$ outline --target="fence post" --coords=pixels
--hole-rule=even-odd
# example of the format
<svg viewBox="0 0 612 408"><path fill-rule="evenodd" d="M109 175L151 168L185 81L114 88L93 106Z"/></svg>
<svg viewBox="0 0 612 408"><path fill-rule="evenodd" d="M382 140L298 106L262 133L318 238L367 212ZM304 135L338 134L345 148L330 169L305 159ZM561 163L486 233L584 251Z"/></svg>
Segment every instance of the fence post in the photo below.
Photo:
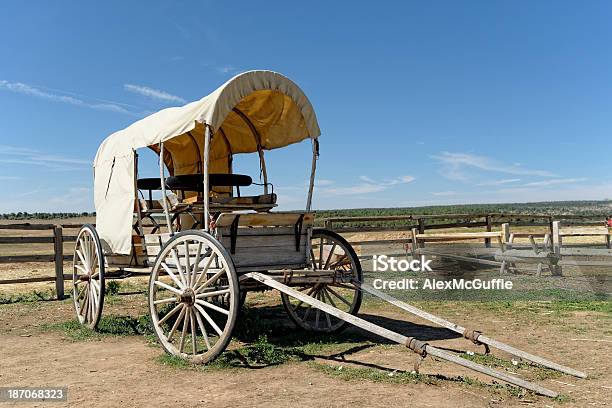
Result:
<svg viewBox="0 0 612 408"><path fill-rule="evenodd" d="M551 223L552 227L552 234L553 252L557 259L561 261L561 253L562 239L560 233L560 221L554 221ZM559 265L554 265L552 269L552 274L555 276L562 276L562 267Z"/></svg>
<svg viewBox="0 0 612 408"><path fill-rule="evenodd" d="M509 223L506 223L502 224L502 246L501 250L504 251L507 249L511 249L510 236L510 225Z"/></svg>
<svg viewBox="0 0 612 408"><path fill-rule="evenodd" d="M325 229L331 231L332 231L333 225L333 221L329 219L325 220Z"/></svg>
<svg viewBox="0 0 612 408"><path fill-rule="evenodd" d="M56 225L53 230L54 232L54 250L55 256L56 292L58 300L63 300L65 296L64 295L64 288L63 265L63 238L62 229L61 225Z"/></svg>
<svg viewBox="0 0 612 408"><path fill-rule="evenodd" d="M424 218L420 218L422 217L418 218L418 226L419 234L424 234L425 232L425 222Z"/></svg>
<svg viewBox="0 0 612 408"><path fill-rule="evenodd" d="M492 230L492 219L491 215L486 215L486 230L487 232L491 232ZM487 248L491 248L491 239L489 238L485 238L485 247Z"/></svg>
<svg viewBox="0 0 612 408"><path fill-rule="evenodd" d="M548 217L549 228L550 236L552 237L554 235L553 226L554 219L551 215L550 217Z"/></svg>

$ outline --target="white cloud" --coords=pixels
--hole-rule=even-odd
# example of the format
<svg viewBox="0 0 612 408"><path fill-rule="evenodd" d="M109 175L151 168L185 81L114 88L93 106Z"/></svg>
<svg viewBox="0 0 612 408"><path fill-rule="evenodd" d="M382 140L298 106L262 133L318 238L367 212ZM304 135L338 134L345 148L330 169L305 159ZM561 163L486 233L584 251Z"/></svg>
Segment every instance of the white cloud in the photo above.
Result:
<svg viewBox="0 0 612 408"><path fill-rule="evenodd" d="M466 180L465 168L470 168L487 171L515 175L549 177L555 177L554 173L543 170L533 170L523 168L518 162L510 165L499 163L487 157L475 155L467 153L461 153L443 152L439 155L430 156L443 164L441 171L446 178L453 180Z"/></svg>
<svg viewBox="0 0 612 408"><path fill-rule="evenodd" d="M383 181L377 181L367 176L360 176L361 183L349 186L329 187L318 189L321 194L334 195L346 195L369 194L383 191L387 189L388 187L396 185L409 183L415 180L415 178L411 176L401 176L391 179Z"/></svg>
<svg viewBox="0 0 612 408"><path fill-rule="evenodd" d="M556 185L567 184L572 184L582 182L588 180L585 178L566 178L562 179L554 179L527 183L522 186L525 187L540 187Z"/></svg>
<svg viewBox="0 0 612 408"><path fill-rule="evenodd" d="M224 74L231 73L236 71L236 68L230 65L224 65L226 66L222 66L216 67L216 70L220 73Z"/></svg>
<svg viewBox="0 0 612 408"><path fill-rule="evenodd" d="M335 182L334 180L322 179L316 179L315 181L315 185L318 186L328 186L334 184ZM309 182L307 182L307 185L309 185Z"/></svg>
<svg viewBox="0 0 612 408"><path fill-rule="evenodd" d="M4 80L0 80L0 90L5 90L55 102L62 103L98 110L116 112L118 113L133 114L120 104L105 101L103 102L87 102L82 99L69 95L62 95L57 93L53 93L19 82L11 82Z"/></svg>
<svg viewBox="0 0 612 408"><path fill-rule="evenodd" d="M431 194L435 196L453 196L457 194L455 191L441 191L439 192L432 192Z"/></svg>
<svg viewBox="0 0 612 408"><path fill-rule="evenodd" d="M41 166L54 171L66 171L91 168L92 163L91 160L78 159L61 155L47 154L32 149L5 145L0 145L0 163L30 166Z"/></svg>
<svg viewBox="0 0 612 408"><path fill-rule="evenodd" d="M0 180L6 181L17 180L21 180L22 178L23 177L13 176L8 176L0 175Z"/></svg>
<svg viewBox="0 0 612 408"><path fill-rule="evenodd" d="M515 178L511 179L508 179L496 180L488 182L477 184L477 186L495 186L508 184L513 183L519 182L522 180L519 178Z"/></svg>
<svg viewBox="0 0 612 408"><path fill-rule="evenodd" d="M168 102L186 103L186 100L180 97L161 90L156 89L144 86L137 85L131 84L124 84L124 89L127 91L139 94L146 97L157 100Z"/></svg>

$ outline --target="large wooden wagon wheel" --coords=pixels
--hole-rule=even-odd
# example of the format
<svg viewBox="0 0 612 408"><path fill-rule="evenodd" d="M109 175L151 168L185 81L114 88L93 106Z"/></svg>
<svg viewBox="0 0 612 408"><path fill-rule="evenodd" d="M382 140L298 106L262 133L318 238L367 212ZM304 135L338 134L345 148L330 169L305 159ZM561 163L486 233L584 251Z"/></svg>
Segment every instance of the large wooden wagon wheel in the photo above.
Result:
<svg viewBox="0 0 612 408"><path fill-rule="evenodd" d="M325 270L334 271L336 276L340 279L333 283L318 283L298 286L298 290L321 301L350 314L356 314L360 308L362 296L360 290L350 282L354 280L362 282L362 273L360 261L349 243L338 234L326 230L314 229L312 236L311 267L316 270ZM312 331L321 332L333 332L343 329L348 323L283 293L281 295L284 307L292 321L301 328Z"/></svg>
<svg viewBox="0 0 612 408"><path fill-rule="evenodd" d="M239 309L239 284L232 260L222 245L212 235L199 231L185 231L177 234L167 242L160 252L153 267L149 284L149 308L155 332L160 343L168 353L184 358L194 363L207 363L219 355L229 343Z"/></svg>
<svg viewBox="0 0 612 408"><path fill-rule="evenodd" d="M92 225L86 224L81 229L77 237L73 259L73 300L79 322L84 325L92 329L96 328L102 314L104 300L105 286L105 280L104 276L105 268L105 261L100 240L95 229Z"/></svg>

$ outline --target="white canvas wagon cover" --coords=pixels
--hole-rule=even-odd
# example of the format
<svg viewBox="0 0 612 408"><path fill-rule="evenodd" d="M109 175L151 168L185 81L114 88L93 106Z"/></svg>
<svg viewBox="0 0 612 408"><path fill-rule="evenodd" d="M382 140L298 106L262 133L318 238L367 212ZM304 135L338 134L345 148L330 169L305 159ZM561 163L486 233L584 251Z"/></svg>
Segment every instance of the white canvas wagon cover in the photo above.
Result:
<svg viewBox="0 0 612 408"><path fill-rule="evenodd" d="M232 156L237 153L247 153L278 148L302 141L307 138L317 138L320 133L315 113L308 99L296 84L281 74L269 71L249 71L232 78L208 96L184 106L165 109L153 114L110 136L100 145L94 161L94 197L96 212L96 228L107 253L130 254L134 203L136 195L134 160L136 149L148 147L159 153L159 144L164 141L165 153L164 161L170 174L178 175L202 172L204 133L205 126L210 126L213 136L210 147L209 164L209 173L230 173Z"/></svg>

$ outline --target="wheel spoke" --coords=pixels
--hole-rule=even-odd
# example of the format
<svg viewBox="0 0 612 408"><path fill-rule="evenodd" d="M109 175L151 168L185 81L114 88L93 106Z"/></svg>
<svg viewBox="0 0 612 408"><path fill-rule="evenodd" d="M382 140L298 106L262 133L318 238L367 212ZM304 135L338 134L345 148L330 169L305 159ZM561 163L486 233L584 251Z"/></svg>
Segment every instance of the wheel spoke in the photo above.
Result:
<svg viewBox="0 0 612 408"><path fill-rule="evenodd" d="M184 319L187 307L187 306L181 304L182 308L180 313L177 319L171 329L167 338L167 339L170 343L174 334L179 325Z"/></svg>
<svg viewBox="0 0 612 408"><path fill-rule="evenodd" d="M93 320L93 297L91 293L91 285L89 285L88 288L89 288L88 297L88 306L87 317L87 321L90 322Z"/></svg>
<svg viewBox="0 0 612 408"><path fill-rule="evenodd" d="M74 251L78 254L77 255L81 261L83 265L85 265L86 274L89 274L89 270L87 270L88 266L89 266L80 250L78 249L77 249Z"/></svg>
<svg viewBox="0 0 612 408"><path fill-rule="evenodd" d="M191 271L191 267L189 257L190 259L189 252L189 245L187 239L184 243L185 255L184 254L185 262L185 286L190 287L191 285L191 278L192 274L190 273Z"/></svg>
<svg viewBox="0 0 612 408"><path fill-rule="evenodd" d="M100 292L100 284L96 281L92 279L91 278L91 283L97 291L98 295Z"/></svg>
<svg viewBox="0 0 612 408"><path fill-rule="evenodd" d="M186 334L189 328L190 319L189 319L187 315L184 316L183 322L182 331L179 342L179 352L182 353L183 351L185 339ZM189 310L189 308L186 309Z"/></svg>
<svg viewBox="0 0 612 408"><path fill-rule="evenodd" d="M96 292L96 288L92 280L92 284L90 284L90 291L92 296L94 308L98 301L98 293Z"/></svg>
<svg viewBox="0 0 612 408"><path fill-rule="evenodd" d="M332 325L330 317L328 313L324 312L323 312L325 316L327 324L328 324L328 328L331 329Z"/></svg>
<svg viewBox="0 0 612 408"><path fill-rule="evenodd" d="M312 296L310 295L314 292L318 285L316 285L311 288L310 289L308 293L305 294L308 296ZM304 302L300 300L296 306L292 308L294 309L292 310L297 310Z"/></svg>
<svg viewBox="0 0 612 408"><path fill-rule="evenodd" d="M87 289L87 285L82 285L80 289L78 289L77 294L78 292L76 299L81 299L81 298L85 293ZM84 281L79 281L80 283L84 283Z"/></svg>
<svg viewBox="0 0 612 408"><path fill-rule="evenodd" d="M74 265L76 269L80 270L84 275L88 275L88 271L83 267L80 265L76 264Z"/></svg>
<svg viewBox="0 0 612 408"><path fill-rule="evenodd" d="M79 314L84 317L85 315L82 313L86 312L85 307L88 306L88 289L87 284L82 291L83 297L80 303L80 307L79 308L80 312Z"/></svg>
<svg viewBox="0 0 612 408"><path fill-rule="evenodd" d="M208 351L211 347L209 340L208 335L202 320L201 315L194 310L192 310L192 312L196 317L200 331L202 332L207 349Z"/></svg>
<svg viewBox="0 0 612 408"><path fill-rule="evenodd" d="M323 288L324 297L325 296L326 296L330 304L335 308L337 308L337 307L331 296L326 288Z"/></svg>
<svg viewBox="0 0 612 408"><path fill-rule="evenodd" d="M194 312L193 309L190 309L190 325L191 329L192 347L193 355L197 355L197 339L196 335L197 331L195 324Z"/></svg>
<svg viewBox="0 0 612 408"><path fill-rule="evenodd" d="M328 267L332 257L334 253L335 247L336 249L337 244L334 242L330 251L327 256L325 264L323 268L321 268L325 270Z"/></svg>
<svg viewBox="0 0 612 408"><path fill-rule="evenodd" d="M157 280L153 283L163 288L179 295L182 295L182 292L179 290L162 282L158 280Z"/></svg>
<svg viewBox="0 0 612 408"><path fill-rule="evenodd" d="M92 271L96 264L97 256L95 248L95 244L91 236L88 236L88 247L90 266L92 270Z"/></svg>
<svg viewBox="0 0 612 408"><path fill-rule="evenodd" d="M181 282L183 283L183 288L187 285L181 264L175 248L172 248L171 252L174 259L176 263L176 267L180 277Z"/></svg>
<svg viewBox="0 0 612 408"><path fill-rule="evenodd" d="M203 289L218 280L226 271L225 272L225 267L223 267L214 275L205 282L198 288L194 292L198 293Z"/></svg>
<svg viewBox="0 0 612 408"><path fill-rule="evenodd" d="M195 260L191 274L190 285L192 288L195 287L195 282L197 274L198 265L199 265L202 246L202 242L198 242L198 246L197 248Z"/></svg>
<svg viewBox="0 0 612 408"><path fill-rule="evenodd" d="M319 263L318 267L320 268L318 269L322 269L323 257L323 237L321 237L320 239L319 256L319 260L318 258Z"/></svg>
<svg viewBox="0 0 612 408"><path fill-rule="evenodd" d="M328 286L327 290L336 297L348 306L351 307L351 303L347 301L347 300L332 289L329 287Z"/></svg>
<svg viewBox="0 0 612 408"><path fill-rule="evenodd" d="M228 287L227 289L223 289L214 291L206 292L197 294L196 297L197 298L203 298L222 295L229 293L230 293L230 289Z"/></svg>
<svg viewBox="0 0 612 408"><path fill-rule="evenodd" d="M229 310L224 309L213 304L200 299L196 299L196 304L198 304L216 311L225 315L229 315Z"/></svg>
<svg viewBox="0 0 612 408"><path fill-rule="evenodd" d="M176 306L161 319L158 324L161 326L164 323L173 315L181 309L184 305L181 303L180 303Z"/></svg>
<svg viewBox="0 0 612 408"><path fill-rule="evenodd" d="M171 271L169 266L164 262L162 262L161 265L171 279L180 289L184 290L185 288L184 284L177 278L175 274Z"/></svg>
<svg viewBox="0 0 612 408"><path fill-rule="evenodd" d="M337 260L337 261L330 265L330 268L333 269L346 263L345 260L349 259L347 258L349 257L345 254L343 255L342 255L340 259Z"/></svg>
<svg viewBox="0 0 612 408"><path fill-rule="evenodd" d="M91 265L89 261L89 257L87 245L86 243L88 234L84 234L81 238L79 242L80 242L80 247L82 254L83 258L83 262L86 266L89 269Z"/></svg>
<svg viewBox="0 0 612 408"><path fill-rule="evenodd" d="M175 303L179 301L178 300L176 297L170 297L172 298L167 298L153 301L154 305L171 303Z"/></svg>
<svg viewBox="0 0 612 408"><path fill-rule="evenodd" d="M314 252L311 245L310 253L311 259L311 264L313 269L316 269L315 257Z"/></svg>
<svg viewBox="0 0 612 408"><path fill-rule="evenodd" d="M198 286L202 280L207 274L207 272L212 262L217 256L216 254L211 254L211 255L206 262L206 263L196 282L192 287L194 288L198 287Z"/></svg>
<svg viewBox="0 0 612 408"><path fill-rule="evenodd" d="M221 336L223 332L214 321L208 314L200 305L196 304L194 304L195 308L197 309L213 328L217 333L220 337Z"/></svg>

